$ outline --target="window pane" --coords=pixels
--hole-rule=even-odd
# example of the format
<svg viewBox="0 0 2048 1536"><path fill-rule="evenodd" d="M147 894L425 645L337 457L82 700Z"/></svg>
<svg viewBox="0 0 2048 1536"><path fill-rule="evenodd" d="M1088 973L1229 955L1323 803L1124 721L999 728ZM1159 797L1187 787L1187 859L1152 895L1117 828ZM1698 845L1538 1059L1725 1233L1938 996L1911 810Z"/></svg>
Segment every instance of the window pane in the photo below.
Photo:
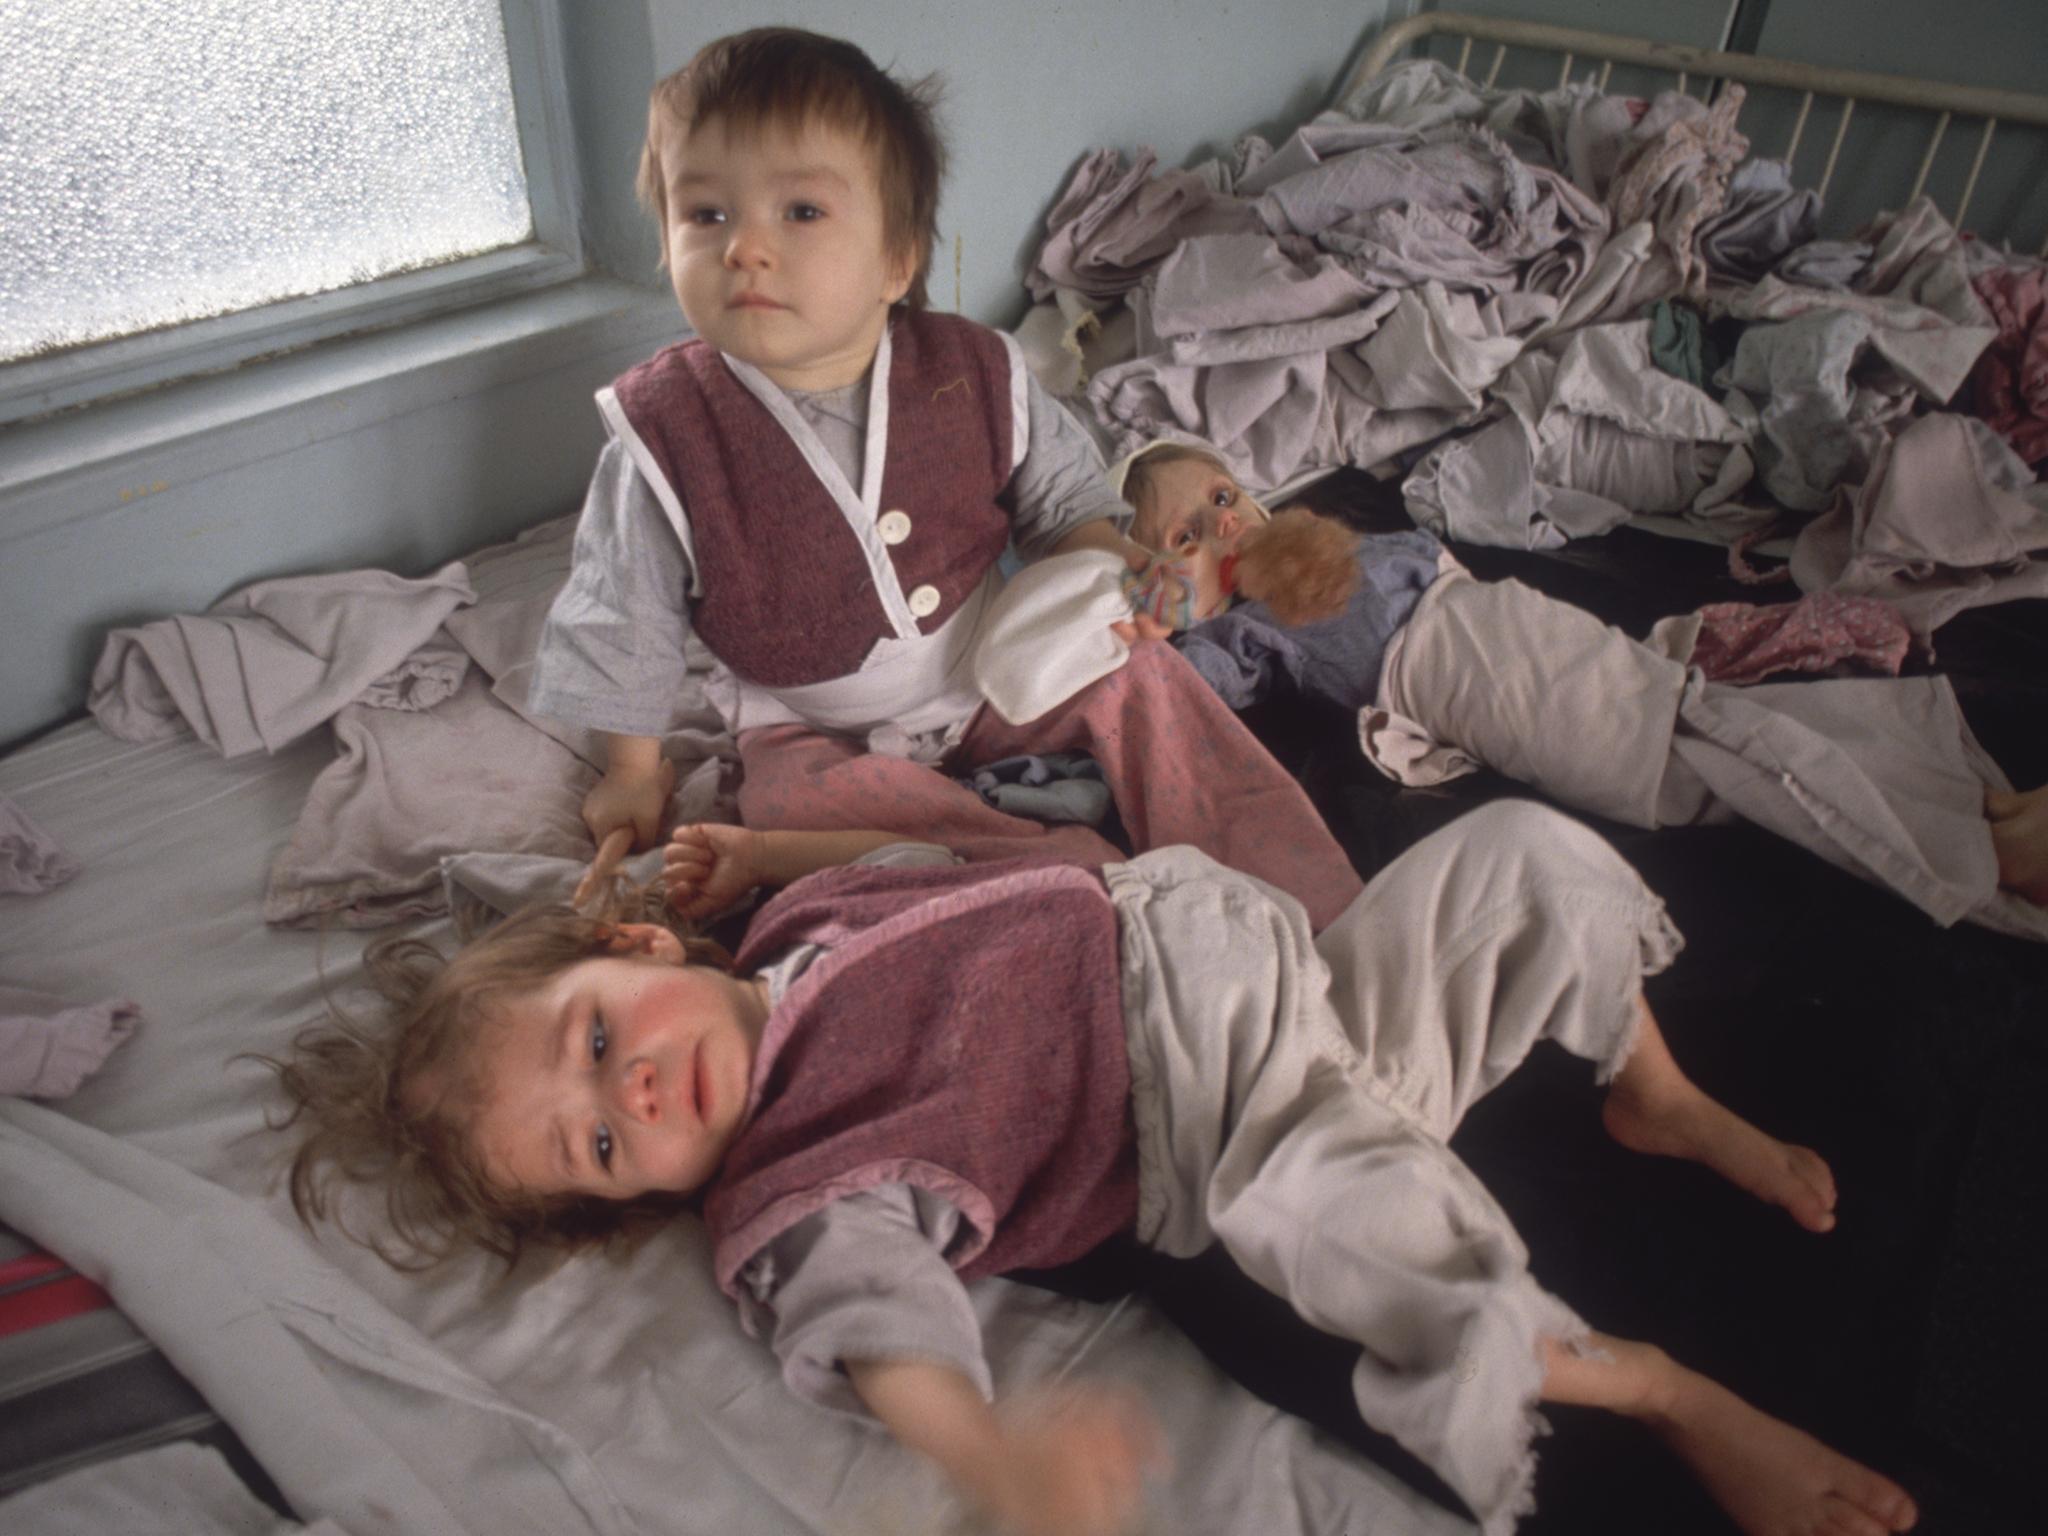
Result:
<svg viewBox="0 0 2048 1536"><path fill-rule="evenodd" d="M532 228L497 0L0 0L0 354L4 360L341 287L527 240Z"/></svg>

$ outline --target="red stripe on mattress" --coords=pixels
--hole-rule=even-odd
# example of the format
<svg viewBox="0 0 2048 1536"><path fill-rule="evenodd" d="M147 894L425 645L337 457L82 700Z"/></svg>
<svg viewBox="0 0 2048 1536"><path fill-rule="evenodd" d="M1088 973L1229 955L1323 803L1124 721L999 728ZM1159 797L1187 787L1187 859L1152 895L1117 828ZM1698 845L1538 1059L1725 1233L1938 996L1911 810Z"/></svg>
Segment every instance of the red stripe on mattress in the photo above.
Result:
<svg viewBox="0 0 2048 1536"><path fill-rule="evenodd" d="M0 1265L0 1291L16 1285L66 1272L67 1266L54 1255L41 1251L30 1251Z"/></svg>
<svg viewBox="0 0 2048 1536"><path fill-rule="evenodd" d="M96 1313L100 1307L113 1307L113 1298L81 1274L61 1274L62 1265L55 1262L40 1274L57 1273L57 1278L0 1295L0 1340L12 1333L22 1333L86 1313ZM0 1266L0 1276L11 1276L16 1280L26 1280L30 1276L17 1271L23 1260L16 1260L7 1266ZM48 1257L33 1252L29 1257Z"/></svg>

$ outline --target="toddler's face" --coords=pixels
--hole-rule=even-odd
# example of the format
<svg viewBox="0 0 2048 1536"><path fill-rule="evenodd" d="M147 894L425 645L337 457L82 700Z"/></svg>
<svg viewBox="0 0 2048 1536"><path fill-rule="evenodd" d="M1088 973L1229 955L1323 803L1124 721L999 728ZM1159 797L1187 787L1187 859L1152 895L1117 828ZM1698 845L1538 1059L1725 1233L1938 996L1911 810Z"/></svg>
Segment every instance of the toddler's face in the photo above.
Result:
<svg viewBox="0 0 2048 1536"><path fill-rule="evenodd" d="M1131 531L1136 541L1173 557L1193 585L1196 617L1211 617L1228 605L1229 595L1222 583L1222 563L1258 518L1237 482L1227 473L1199 460L1182 458L1150 472L1148 490L1136 511Z"/></svg>
<svg viewBox="0 0 2048 1536"><path fill-rule="evenodd" d="M490 1178L508 1188L539 1194L579 1194L622 1201L655 1191L687 1193L713 1174L743 1120L754 1054L767 1013L764 985L681 962L680 946L666 930L633 926L625 931L649 952L586 959L534 993L502 1003L483 1045L492 1055L471 1133Z"/></svg>
<svg viewBox="0 0 2048 1536"><path fill-rule="evenodd" d="M889 254L875 155L859 138L813 122L794 129L772 123L737 138L715 118L687 134L669 124L659 144L661 173L667 178L668 225L663 234L675 293L696 333L721 350L752 364L785 389L834 389L859 379L872 359L890 307L910 286L911 262Z"/></svg>

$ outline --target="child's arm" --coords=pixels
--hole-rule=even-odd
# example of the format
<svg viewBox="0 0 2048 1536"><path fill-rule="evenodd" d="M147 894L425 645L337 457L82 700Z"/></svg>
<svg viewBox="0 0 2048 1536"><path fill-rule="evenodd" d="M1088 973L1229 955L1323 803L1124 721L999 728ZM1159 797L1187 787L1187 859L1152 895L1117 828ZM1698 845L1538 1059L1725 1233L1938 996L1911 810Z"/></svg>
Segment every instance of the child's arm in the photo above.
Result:
<svg viewBox="0 0 2048 1536"><path fill-rule="evenodd" d="M1067 1388L1036 1401L999 1411L985 1402L973 1382L956 1368L928 1361L901 1359L843 1362L858 1395L901 1443L935 1461L958 1489L1006 1530L1025 1536L1110 1536L1132 1529L1140 1509L1144 1474L1164 1459L1157 1425L1134 1399L1100 1388Z"/></svg>
<svg viewBox="0 0 2048 1536"><path fill-rule="evenodd" d="M664 854L669 903L679 916L689 919L704 918L725 910L757 885L786 885L813 872L848 864L877 849L916 840L899 833L876 831L793 831L753 830L720 822L677 827Z"/></svg>
<svg viewBox="0 0 2048 1536"><path fill-rule="evenodd" d="M674 783L674 766L662 758L660 738L606 734L604 738L607 750L607 771L585 798L581 813L594 838L601 846L609 833L622 826L632 826L636 848L654 844Z"/></svg>

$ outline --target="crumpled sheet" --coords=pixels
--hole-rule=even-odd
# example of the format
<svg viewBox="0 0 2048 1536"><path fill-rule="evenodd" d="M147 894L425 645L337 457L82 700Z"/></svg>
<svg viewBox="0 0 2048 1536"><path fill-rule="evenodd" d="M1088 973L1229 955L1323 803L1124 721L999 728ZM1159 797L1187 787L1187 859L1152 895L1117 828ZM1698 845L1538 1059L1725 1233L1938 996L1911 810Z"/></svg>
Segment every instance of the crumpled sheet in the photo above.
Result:
<svg viewBox="0 0 2048 1536"><path fill-rule="evenodd" d="M1219 191L1214 180L1188 171L1158 171L1155 153L1141 149L1127 168L1114 149L1099 149L1086 156L1047 218L1048 235L1026 280L1035 298L1046 300L1058 289L1072 290L1098 300L1120 297L1162 261L1182 239L1203 234L1256 228L1256 215L1240 202Z"/></svg>
<svg viewBox="0 0 2048 1536"><path fill-rule="evenodd" d="M598 774L603 751L596 734L536 717L525 710L525 687L545 611L568 571L574 518L551 522L469 557L468 569L476 601L449 619L444 631L477 666L456 692L432 709L400 713L354 702L334 717L337 758L312 785L291 838L273 865L264 903L264 920L276 924L369 927L410 920L445 909L440 863L446 857L480 850L588 860L594 851L581 817L581 801ZM664 750L679 766L671 813L677 820L737 820L727 764L737 751L708 699L701 698L686 727L666 739ZM679 691L701 686L701 672L678 680Z"/></svg>
<svg viewBox="0 0 2048 1536"><path fill-rule="evenodd" d="M76 877L80 870L78 863L32 821L10 797L0 793L0 894L34 894L56 887Z"/></svg>
<svg viewBox="0 0 2048 1536"><path fill-rule="evenodd" d="M1819 308L1782 322L1751 325L1742 332L1734 357L1723 372L1724 400L1733 415L1753 423L1759 479L1778 501L1795 510L1814 511L1827 507L1841 485L1860 483L1895 425L1915 404L1914 392L1887 369L1861 368L1861 379L1851 377L1873 346L1875 328L1869 316L1850 309Z"/></svg>
<svg viewBox="0 0 2048 1536"><path fill-rule="evenodd" d="M1754 282L1770 272L1792 251L1815 240L1821 207L1820 193L1793 185L1789 164L1781 159L1752 159L1738 166L1730 178L1723 210L1698 224L1696 247L1711 280L1744 283Z"/></svg>
<svg viewBox="0 0 2048 1536"><path fill-rule="evenodd" d="M138 1004L120 997L82 1005L67 1003L61 996L0 984L0 1095L19 1095L43 1099L61 1099L76 1091L132 1033L142 1017Z"/></svg>
<svg viewBox="0 0 2048 1536"><path fill-rule="evenodd" d="M2033 482L2027 466L1981 421L1951 413L1934 413L1916 420L1881 449L1864 483L1800 532L1789 567L1800 588L1882 597L1899 608L1919 642L1931 649L1931 634L1957 612L1984 604L2048 593L2048 496L2019 494Z"/></svg>
<svg viewBox="0 0 2048 1536"><path fill-rule="evenodd" d="M1648 320L1586 327L1517 358L1496 386L1499 416L1483 429L1432 448L1402 485L1413 521L1443 538L1511 548L1545 548L1606 531L1638 512L1693 513L1706 517L1727 506L1751 477L1746 430L1708 394L1655 368L1649 353Z"/></svg>
<svg viewBox="0 0 2048 1536"><path fill-rule="evenodd" d="M1930 403L1944 404L1953 397L1996 332L1988 312L1972 288L1964 255L1954 230L1924 195L1899 212L1879 217L1858 238L1872 250L1847 289L1820 288L1786 280L1801 252L1792 252L1776 272L1747 287L1715 289L1711 299L1713 310L1747 321L1783 321L1815 311L1852 311L1867 319L1872 350Z"/></svg>
<svg viewBox="0 0 2048 1536"><path fill-rule="evenodd" d="M453 692L468 664L458 651L426 644L454 610L476 598L459 560L417 581L373 569L268 581L241 588L199 616L176 616L108 633L91 681L88 708L108 731L126 740L148 742L189 729L228 758L259 750L274 752L373 691L385 707L422 709Z"/></svg>
<svg viewBox="0 0 2048 1536"><path fill-rule="evenodd" d="M255 1496L216 1447L179 1440L97 1462L34 1485L0 1502L0 1526L38 1536L279 1536L351 1536L336 1521L323 1518L309 1527L279 1514Z"/></svg>

